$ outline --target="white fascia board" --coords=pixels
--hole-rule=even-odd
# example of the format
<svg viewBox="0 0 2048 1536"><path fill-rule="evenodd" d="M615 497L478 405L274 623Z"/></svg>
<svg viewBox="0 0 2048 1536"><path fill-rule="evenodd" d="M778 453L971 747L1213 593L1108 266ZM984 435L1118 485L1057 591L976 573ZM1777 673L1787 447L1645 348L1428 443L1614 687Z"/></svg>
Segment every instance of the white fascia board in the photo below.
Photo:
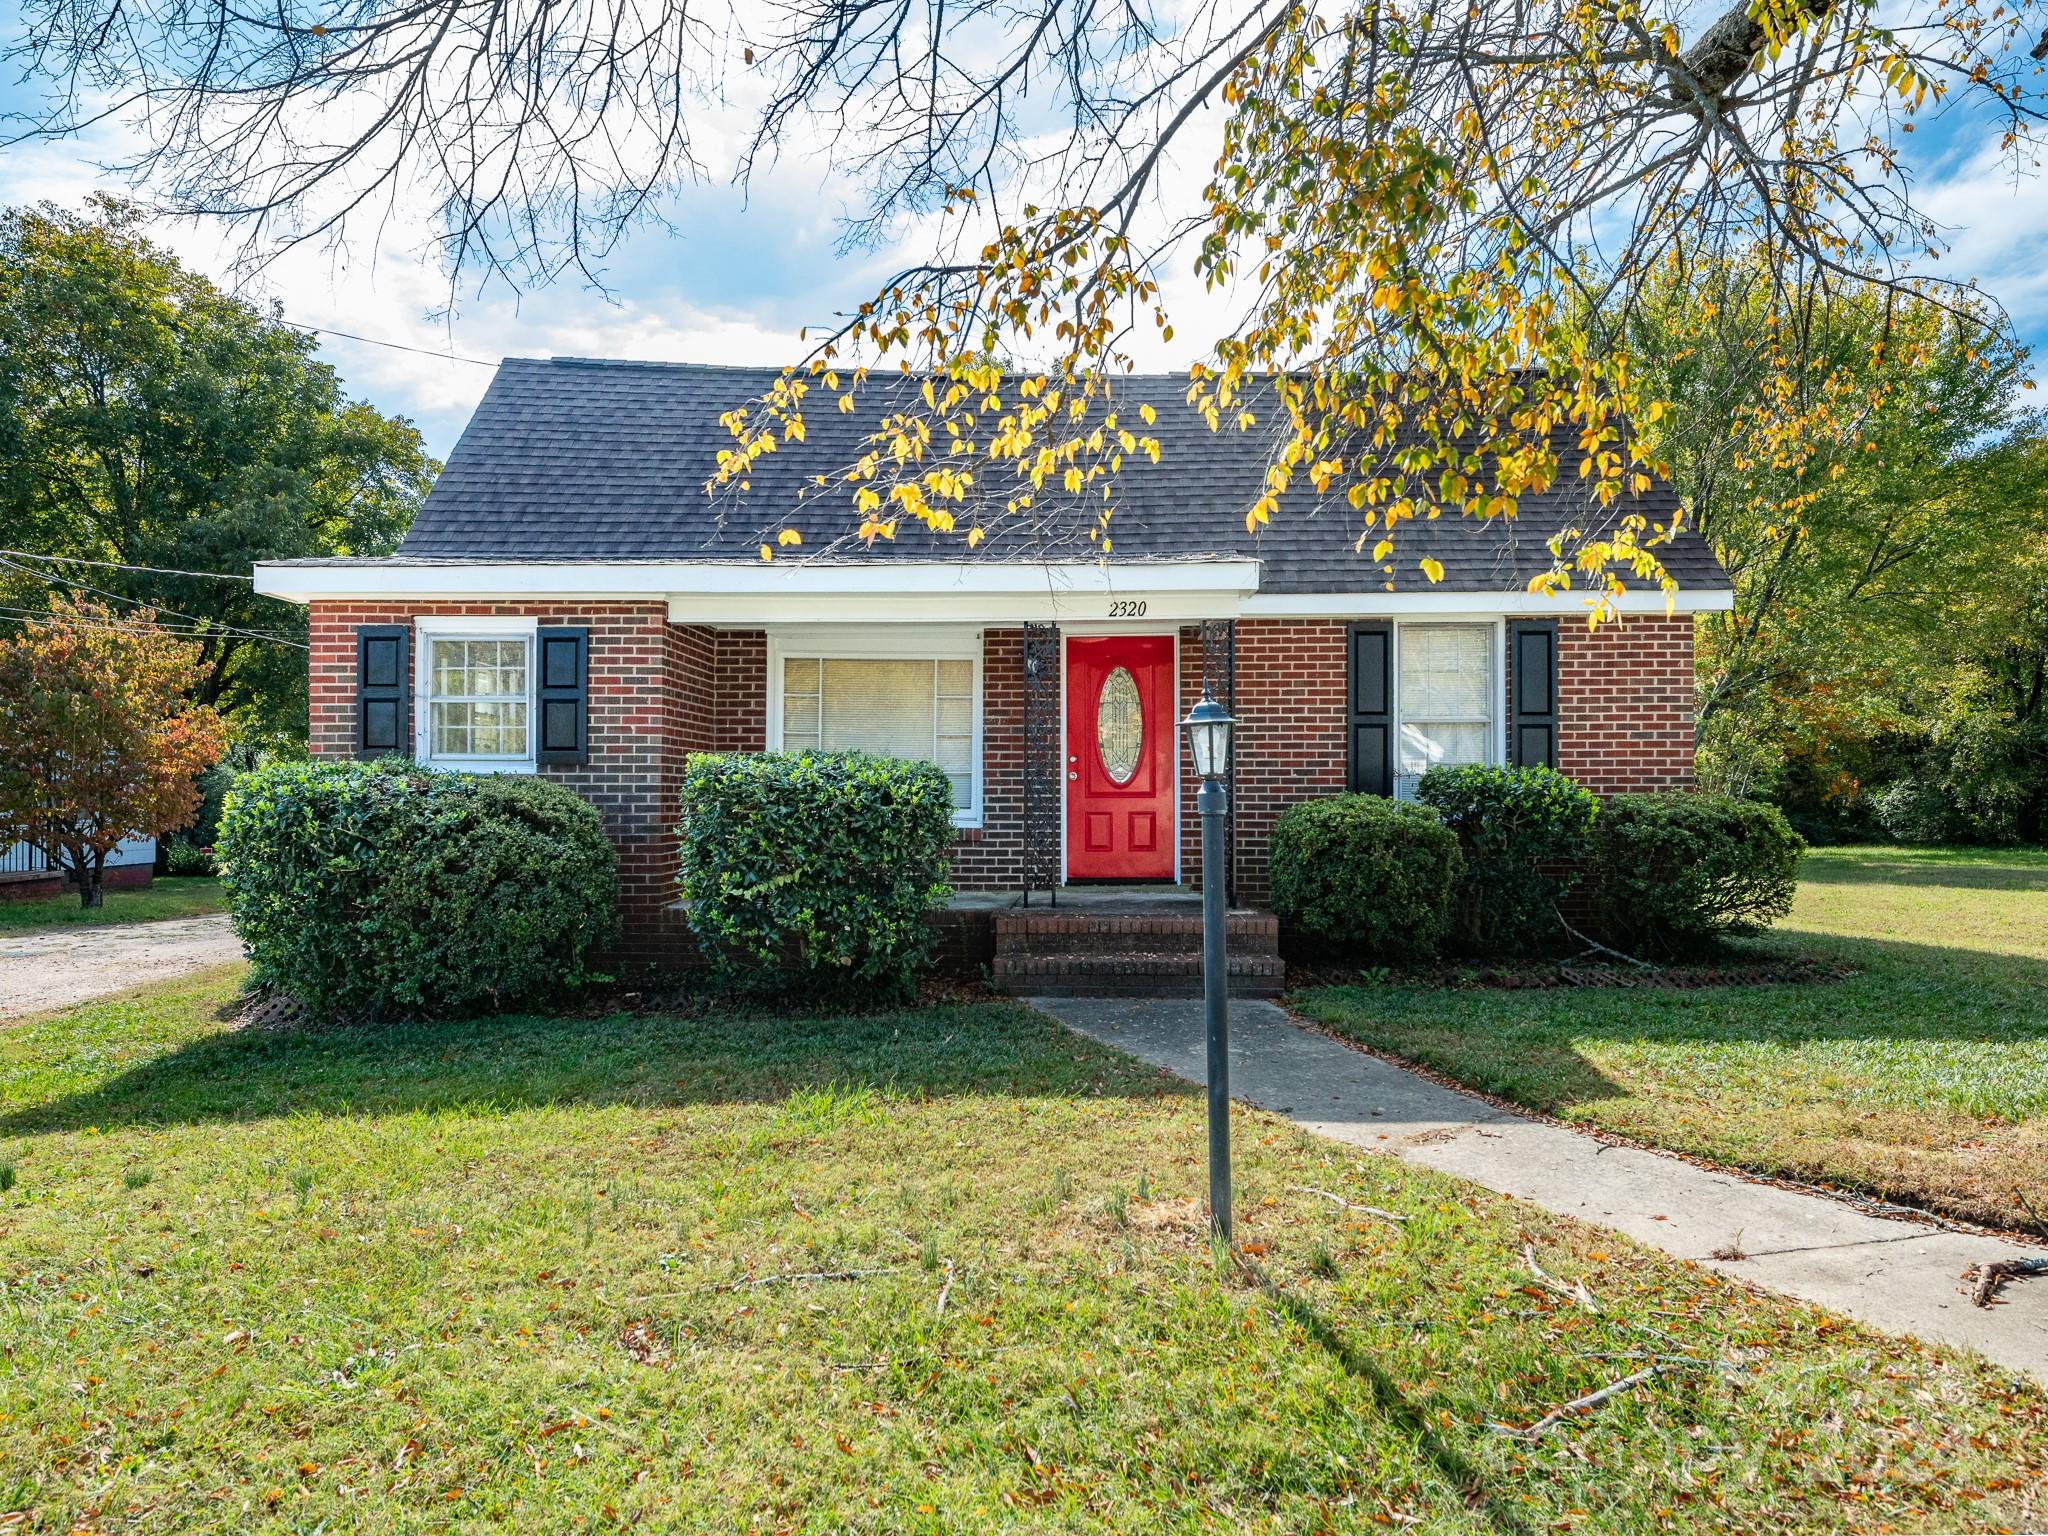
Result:
<svg viewBox="0 0 2048 1536"><path fill-rule="evenodd" d="M1240 604L1236 616L1244 619L1274 617L1389 618L1416 616L1457 616L1560 617L1586 614L1590 607L1590 594L1574 591L1556 595L1509 592L1491 594L1451 591L1400 593L1310 594L1251 594ZM1727 590L1682 589L1668 597L1663 592L1628 592L1612 600L1616 612L1626 615L1694 614L1733 611L1735 594Z"/></svg>
<svg viewBox="0 0 2048 1536"><path fill-rule="evenodd" d="M388 599L524 601L534 599L668 600L677 610L745 605L740 621L759 623L835 617L857 622L1052 616L1070 603L1094 617L1097 600L1127 599L1193 602L1193 612L1212 614L1258 588L1259 561L1111 561L1020 563L990 560L984 563L879 560L871 564L807 564L797 560L762 562L421 563L327 566L258 563L255 572L256 591L286 600ZM819 613L819 603L844 604L843 611ZM933 613L928 603L945 605L952 611Z"/></svg>

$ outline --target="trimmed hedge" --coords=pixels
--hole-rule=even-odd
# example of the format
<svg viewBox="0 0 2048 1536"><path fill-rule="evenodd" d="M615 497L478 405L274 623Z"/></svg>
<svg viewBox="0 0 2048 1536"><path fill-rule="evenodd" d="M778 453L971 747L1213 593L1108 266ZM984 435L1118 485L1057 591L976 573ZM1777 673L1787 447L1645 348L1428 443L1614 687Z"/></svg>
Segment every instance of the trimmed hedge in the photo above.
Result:
<svg viewBox="0 0 2048 1536"><path fill-rule="evenodd" d="M1434 767L1421 778L1418 799L1435 808L1459 839L1465 867L1454 905L1454 925L1461 943L1475 952L1518 954L1553 946L1561 936L1557 908L1580 880L1599 806L1598 797L1549 767Z"/></svg>
<svg viewBox="0 0 2048 1536"><path fill-rule="evenodd" d="M226 798L216 850L233 922L249 951L257 977L296 997L316 1016L392 1017L496 1010L546 997L593 979L592 958L615 938L615 859L596 810L563 786L525 777L427 772L396 759L273 764L242 775Z"/></svg>
<svg viewBox="0 0 2048 1536"><path fill-rule="evenodd" d="M1594 827L1594 883L1599 924L1608 938L1634 954L1678 955L1702 950L1722 938L1758 932L1791 909L1804 843L1776 807L1716 793L1617 794L1604 804Z"/></svg>
<svg viewBox="0 0 2048 1536"><path fill-rule="evenodd" d="M1365 951L1371 958L1391 960L1423 959L1435 953L1449 932L1453 900L1464 865L1457 837L1431 808L1360 793L1292 805L1275 821L1269 867L1273 910L1302 937L1326 950Z"/></svg>
<svg viewBox="0 0 2048 1536"><path fill-rule="evenodd" d="M842 753L693 755L684 777L680 883L691 926L716 980L738 991L907 999L930 960L937 937L928 914L949 897L948 859L955 837L951 788L946 775L934 765L846 751Z"/></svg>

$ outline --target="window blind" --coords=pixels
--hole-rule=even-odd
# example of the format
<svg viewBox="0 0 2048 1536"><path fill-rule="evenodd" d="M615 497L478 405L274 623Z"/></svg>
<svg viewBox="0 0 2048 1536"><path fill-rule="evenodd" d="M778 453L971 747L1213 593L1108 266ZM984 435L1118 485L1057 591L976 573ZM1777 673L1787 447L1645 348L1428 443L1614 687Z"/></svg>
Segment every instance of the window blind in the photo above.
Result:
<svg viewBox="0 0 2048 1536"><path fill-rule="evenodd" d="M1412 791L1413 781L1433 766L1488 763L1492 715L1491 628L1483 625L1403 625L1399 632L1398 656L1400 728L1399 771L1403 791Z"/></svg>
<svg viewBox="0 0 2048 1536"><path fill-rule="evenodd" d="M935 762L950 779L955 807L969 808L972 796L973 662L964 659L789 657L783 661L782 743L785 750L860 750L891 757Z"/></svg>

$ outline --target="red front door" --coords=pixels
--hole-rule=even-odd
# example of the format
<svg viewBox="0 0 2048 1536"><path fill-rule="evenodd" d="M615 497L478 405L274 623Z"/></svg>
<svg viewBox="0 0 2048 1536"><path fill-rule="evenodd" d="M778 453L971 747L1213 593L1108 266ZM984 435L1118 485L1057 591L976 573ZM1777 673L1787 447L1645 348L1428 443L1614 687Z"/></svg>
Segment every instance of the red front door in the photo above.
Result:
<svg viewBox="0 0 2048 1536"><path fill-rule="evenodd" d="M1070 638L1067 651L1066 752L1067 877L1074 880L1172 880L1175 833L1173 639L1169 635Z"/></svg>

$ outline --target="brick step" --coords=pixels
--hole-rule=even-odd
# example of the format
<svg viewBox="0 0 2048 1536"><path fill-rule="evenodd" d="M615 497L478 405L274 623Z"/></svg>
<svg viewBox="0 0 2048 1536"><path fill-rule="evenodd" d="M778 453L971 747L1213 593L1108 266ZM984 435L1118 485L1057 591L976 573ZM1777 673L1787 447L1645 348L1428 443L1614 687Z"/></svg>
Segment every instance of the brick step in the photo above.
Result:
<svg viewBox="0 0 2048 1536"><path fill-rule="evenodd" d="M1202 947L1202 925L1198 915L1044 914L1005 913L997 917L992 930L996 955L1111 955L1131 953L1182 954L1198 958ZM1272 956L1278 954L1279 921L1270 913L1243 910L1226 916L1226 944L1233 955Z"/></svg>
<svg viewBox="0 0 2048 1536"><path fill-rule="evenodd" d="M1014 995L1105 996L1201 996L1202 980L1200 954L1129 951L1105 954L998 954L992 967L996 989ZM1273 997L1284 991L1285 965L1277 956L1231 954L1228 972L1232 996Z"/></svg>

